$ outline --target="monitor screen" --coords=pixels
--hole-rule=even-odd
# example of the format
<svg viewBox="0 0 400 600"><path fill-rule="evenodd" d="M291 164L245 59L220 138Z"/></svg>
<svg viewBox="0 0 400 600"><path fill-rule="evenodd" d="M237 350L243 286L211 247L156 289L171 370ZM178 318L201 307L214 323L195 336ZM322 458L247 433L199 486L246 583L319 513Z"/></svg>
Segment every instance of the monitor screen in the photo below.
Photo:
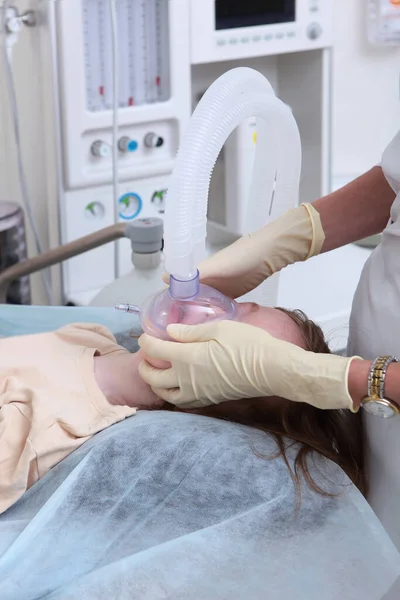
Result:
<svg viewBox="0 0 400 600"><path fill-rule="evenodd" d="M295 21L295 6L296 0L215 0L215 24L216 30L220 30L283 23Z"/></svg>

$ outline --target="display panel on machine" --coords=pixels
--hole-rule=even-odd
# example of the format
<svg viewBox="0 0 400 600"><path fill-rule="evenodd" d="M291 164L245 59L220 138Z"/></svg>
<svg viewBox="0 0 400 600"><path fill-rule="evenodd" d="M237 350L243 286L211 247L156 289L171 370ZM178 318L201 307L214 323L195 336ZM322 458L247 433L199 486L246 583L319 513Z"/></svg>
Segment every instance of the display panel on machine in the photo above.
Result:
<svg viewBox="0 0 400 600"><path fill-rule="evenodd" d="M116 3L118 24L119 72L119 107L129 107L166 101L170 98L169 73L168 1L163 0L120 0ZM87 107L89 111L111 110L112 106L112 46L110 13L108 4L109 0L82 0L85 62L85 76Z"/></svg>
<svg viewBox="0 0 400 600"><path fill-rule="evenodd" d="M216 30L220 30L247 27L273 24L291 22L295 21L295 0L215 0L215 26Z"/></svg>

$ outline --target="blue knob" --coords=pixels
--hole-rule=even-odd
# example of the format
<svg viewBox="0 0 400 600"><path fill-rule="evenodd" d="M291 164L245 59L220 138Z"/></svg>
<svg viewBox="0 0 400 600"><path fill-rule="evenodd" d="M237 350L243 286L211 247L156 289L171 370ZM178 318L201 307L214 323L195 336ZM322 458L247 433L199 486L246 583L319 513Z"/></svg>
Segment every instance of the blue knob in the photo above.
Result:
<svg viewBox="0 0 400 600"><path fill-rule="evenodd" d="M129 153L134 152L138 149L138 142L134 140L133 140L126 136L124 136L119 140L118 145L119 150L124 153L129 152Z"/></svg>
<svg viewBox="0 0 400 600"><path fill-rule="evenodd" d="M128 144L128 150L129 152L133 152L137 150L138 146L138 143L134 140L130 140Z"/></svg>

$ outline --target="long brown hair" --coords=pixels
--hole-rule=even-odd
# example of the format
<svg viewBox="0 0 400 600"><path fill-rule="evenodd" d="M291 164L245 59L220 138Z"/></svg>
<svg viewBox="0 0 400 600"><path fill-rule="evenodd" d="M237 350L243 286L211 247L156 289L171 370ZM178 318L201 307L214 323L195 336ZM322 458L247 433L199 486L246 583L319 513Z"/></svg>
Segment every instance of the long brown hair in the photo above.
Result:
<svg viewBox="0 0 400 600"><path fill-rule="evenodd" d="M354 414L347 410L320 410L308 404L284 401L274 412L264 408L262 403L254 403L250 406L245 406L232 417L212 415L215 417L240 423L260 430L274 436L279 450L272 456L261 456L267 459L283 457L297 490L301 493L301 476L313 490L322 495L331 496L331 494L321 488L313 478L308 465L309 460L315 451L340 466L349 478L365 496L367 488L364 466L364 454L361 413ZM330 354L331 352L320 327L312 321L300 310L291 311L283 308L277 308L292 319L300 329L305 343L305 348L311 352ZM294 467L292 467L288 458L288 439L301 444L294 461ZM207 409L196 410L196 414L207 414ZM171 405L166 410L181 410Z"/></svg>
<svg viewBox="0 0 400 600"><path fill-rule="evenodd" d="M364 495L367 491L367 484L365 475L363 438L361 413L354 414L347 410L320 410L308 404L284 401L274 412L262 407L263 403L254 403L250 406L246 406L232 418L214 415L215 417L240 423L260 430L274 436L278 446L278 452L271 456L261 456L267 459L283 457L297 490L301 493L301 476L315 492L327 496L333 495L321 488L313 478L309 468L309 461L314 451L337 464ZM278 308L292 319L300 329L305 343L305 349L317 353L331 354L331 351L320 327L312 321L301 311ZM288 458L288 439L301 444L294 461L294 467L292 467ZM181 410L174 406L170 405L165 407L166 410ZM207 414L207 409L196 410L196 414Z"/></svg>
<svg viewBox="0 0 400 600"><path fill-rule="evenodd" d="M289 470L296 487L300 487L300 474L315 491L323 495L329 495L313 479L308 466L308 460L313 452L317 452L340 466L350 479L365 496L366 485L361 413L354 414L347 410L320 410L310 405L291 402L283 402L281 408L277 410L271 419L271 412L265 412L264 419L262 412L256 409L244 412L242 423L262 430L274 436L280 450L276 456L282 456ZM278 309L287 314L297 325L302 333L307 350L317 353L331 353L321 328L312 321L300 310L291 311L280 308ZM301 446L294 461L294 470L291 466L287 457L285 438L300 442Z"/></svg>

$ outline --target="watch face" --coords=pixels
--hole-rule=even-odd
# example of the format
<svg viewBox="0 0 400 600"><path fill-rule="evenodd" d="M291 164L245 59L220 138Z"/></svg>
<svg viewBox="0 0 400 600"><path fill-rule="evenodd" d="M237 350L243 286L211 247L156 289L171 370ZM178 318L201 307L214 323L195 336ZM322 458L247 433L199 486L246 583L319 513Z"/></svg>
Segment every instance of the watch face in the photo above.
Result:
<svg viewBox="0 0 400 600"><path fill-rule="evenodd" d="M398 414L395 410L387 401L375 400L364 402L363 407L366 412L380 418L389 418L394 416Z"/></svg>

